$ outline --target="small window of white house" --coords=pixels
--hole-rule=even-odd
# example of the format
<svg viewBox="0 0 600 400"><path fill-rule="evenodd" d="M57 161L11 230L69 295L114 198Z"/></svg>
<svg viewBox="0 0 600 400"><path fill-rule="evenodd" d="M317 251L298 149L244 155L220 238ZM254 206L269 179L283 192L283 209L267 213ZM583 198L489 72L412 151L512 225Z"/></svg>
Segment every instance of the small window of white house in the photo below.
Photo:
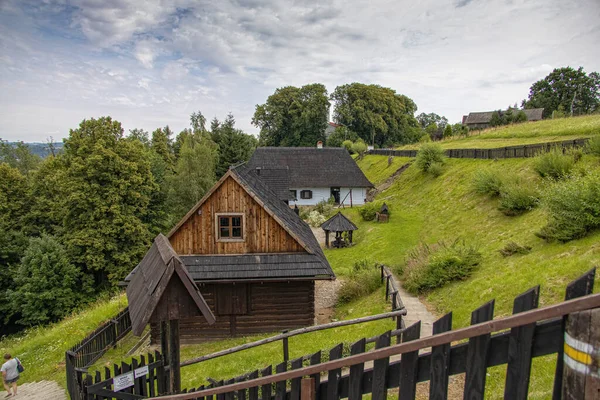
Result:
<svg viewBox="0 0 600 400"><path fill-rule="evenodd" d="M217 230L217 237L219 241L244 241L244 214L216 214Z"/></svg>
<svg viewBox="0 0 600 400"><path fill-rule="evenodd" d="M300 194L301 199L312 199L312 191L310 190L302 190Z"/></svg>

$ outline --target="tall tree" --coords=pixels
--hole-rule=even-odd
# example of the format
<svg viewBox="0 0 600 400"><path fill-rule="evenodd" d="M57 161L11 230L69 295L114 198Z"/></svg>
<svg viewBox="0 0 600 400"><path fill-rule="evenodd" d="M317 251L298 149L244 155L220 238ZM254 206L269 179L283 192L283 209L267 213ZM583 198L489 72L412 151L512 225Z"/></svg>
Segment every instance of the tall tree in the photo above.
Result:
<svg viewBox="0 0 600 400"><path fill-rule="evenodd" d="M269 96L265 104L257 105L252 121L254 125L260 128L260 144L267 146L315 146L318 141L325 141L325 131L328 121L330 105L326 88L321 84L309 84L300 88L289 86L277 89L274 94Z"/></svg>
<svg viewBox="0 0 600 400"><path fill-rule="evenodd" d="M23 219L27 212L29 203L26 178L16 169L5 163L0 163L0 334L7 333L6 329L10 324L11 318L15 313L9 303L7 290L14 286L13 278L21 256L27 244L27 240L22 231Z"/></svg>
<svg viewBox="0 0 600 400"><path fill-rule="evenodd" d="M367 143L382 146L386 146L417 141L420 135L417 121L414 116L417 108L414 102L406 96L397 94L394 90L376 85L367 85L359 83L353 83L345 85L338 86L332 94L331 99L335 102L334 113L334 120L354 132Z"/></svg>
<svg viewBox="0 0 600 400"><path fill-rule="evenodd" d="M425 114L427 113L420 113L416 118L420 125L424 129L430 125L435 123L437 126L443 130L448 123L448 121L446 117L433 113Z"/></svg>
<svg viewBox="0 0 600 400"><path fill-rule="evenodd" d="M584 73L583 67L580 67L576 70L570 67L555 68L550 74L543 79L536 82L531 86L528 99L523 101L523 108L544 108L543 117L548 117L561 106L568 113L572 115L580 115L594 112L600 108L600 75L597 71L589 74Z"/></svg>
<svg viewBox="0 0 600 400"><path fill-rule="evenodd" d="M124 138L121 124L107 117L82 121L78 129L71 130L69 138L65 140L64 161L66 187L63 214L63 242L73 263L82 270L93 272L97 283L106 282L106 277L113 283L120 281L139 261L147 249L151 236L147 226L143 221L147 214L151 195L157 188L150 170L150 163L144 157L143 145L139 142Z"/></svg>
<svg viewBox="0 0 600 400"><path fill-rule="evenodd" d="M182 217L193 205L199 201L215 182L215 170L218 156L217 149L217 145L210 139L201 134L192 134L186 136L183 144L179 152L179 156L175 168L175 174L171 176L169 184L169 203L173 216L176 220Z"/></svg>
<svg viewBox="0 0 600 400"><path fill-rule="evenodd" d="M215 119L211 124L211 133L212 139L218 146L218 160L216 168L216 177L218 178L225 174L230 166L242 162L247 161L250 157L257 144L257 140L254 136L246 134L242 131L235 128L235 119L230 113L222 123Z"/></svg>
<svg viewBox="0 0 600 400"><path fill-rule="evenodd" d="M174 166L175 160L172 138L171 137L173 133L169 127L165 126L164 128L159 128L153 131L151 141L151 146L154 151L161 156L167 165L171 168Z"/></svg>

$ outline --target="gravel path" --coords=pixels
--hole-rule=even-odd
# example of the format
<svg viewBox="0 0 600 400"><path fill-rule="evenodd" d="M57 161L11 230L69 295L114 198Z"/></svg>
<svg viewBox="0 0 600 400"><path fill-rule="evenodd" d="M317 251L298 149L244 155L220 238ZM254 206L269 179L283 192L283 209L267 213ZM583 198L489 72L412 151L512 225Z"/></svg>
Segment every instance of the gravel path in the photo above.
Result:
<svg viewBox="0 0 600 400"><path fill-rule="evenodd" d="M18 386L17 395L8 397L8 399L23 400L68 400L65 392L55 381L41 381L39 382L26 383ZM4 399L6 395L5 390L0 393L0 399Z"/></svg>

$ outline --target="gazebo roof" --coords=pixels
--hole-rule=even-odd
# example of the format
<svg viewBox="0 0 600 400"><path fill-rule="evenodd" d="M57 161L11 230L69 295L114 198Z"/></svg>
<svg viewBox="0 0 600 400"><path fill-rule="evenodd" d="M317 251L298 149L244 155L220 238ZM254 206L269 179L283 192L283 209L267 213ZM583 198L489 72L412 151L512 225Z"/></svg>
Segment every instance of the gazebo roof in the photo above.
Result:
<svg viewBox="0 0 600 400"><path fill-rule="evenodd" d="M322 224L321 227L323 230L336 232L353 231L358 229L356 225L352 222L340 212L338 213Z"/></svg>

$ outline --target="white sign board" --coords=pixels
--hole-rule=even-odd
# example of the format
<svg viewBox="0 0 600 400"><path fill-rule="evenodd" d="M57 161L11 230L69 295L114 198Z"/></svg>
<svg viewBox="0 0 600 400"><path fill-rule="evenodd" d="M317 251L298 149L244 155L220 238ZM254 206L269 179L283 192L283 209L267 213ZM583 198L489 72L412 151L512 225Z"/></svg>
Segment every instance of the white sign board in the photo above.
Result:
<svg viewBox="0 0 600 400"><path fill-rule="evenodd" d="M149 371L148 366L144 366L134 370L134 377L136 378L147 375Z"/></svg>
<svg viewBox="0 0 600 400"><path fill-rule="evenodd" d="M119 391L126 388L130 387L134 385L134 373L132 372L128 372L128 373L116 376L113 379L114 389L112 390L116 391Z"/></svg>

